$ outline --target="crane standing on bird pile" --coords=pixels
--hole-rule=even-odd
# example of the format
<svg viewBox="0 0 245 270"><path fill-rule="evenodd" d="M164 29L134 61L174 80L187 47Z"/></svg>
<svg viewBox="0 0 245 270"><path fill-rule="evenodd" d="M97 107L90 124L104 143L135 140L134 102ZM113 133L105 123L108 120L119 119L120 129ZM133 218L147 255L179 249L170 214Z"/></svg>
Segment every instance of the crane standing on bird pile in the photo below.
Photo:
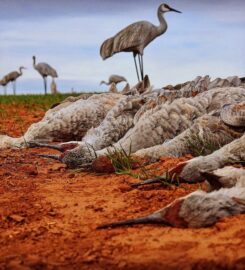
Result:
<svg viewBox="0 0 245 270"><path fill-rule="evenodd" d="M6 96L6 87L9 82L12 82L13 90L13 94L16 95L16 81L19 77L23 75L23 74L22 70L27 68L21 66L19 69L19 71L14 71L9 73L3 77L0 83L3 87L4 85L4 93Z"/></svg>
<svg viewBox="0 0 245 270"><path fill-rule="evenodd" d="M142 81L144 77L143 56L144 48L152 41L157 37L165 33L167 29L167 23L163 15L165 13L171 11L182 13L177 10L172 8L166 4L161 4L158 9L158 18L160 23L159 26L156 26L151 23L147 21L140 21L132 24L128 26L112 37L103 42L100 49L100 54L103 59L104 60L112 56L117 53L122 52L132 52L133 54L135 66L137 74L138 80L140 80L137 63L136 62L136 57L138 54L138 63Z"/></svg>
<svg viewBox="0 0 245 270"><path fill-rule="evenodd" d="M44 82L44 84L45 96L47 93L47 77L50 76L54 79L53 80L58 77L57 71L48 64L46 63L40 63L36 64L36 58L37 57L33 56L33 65L34 69L36 69L43 78Z"/></svg>

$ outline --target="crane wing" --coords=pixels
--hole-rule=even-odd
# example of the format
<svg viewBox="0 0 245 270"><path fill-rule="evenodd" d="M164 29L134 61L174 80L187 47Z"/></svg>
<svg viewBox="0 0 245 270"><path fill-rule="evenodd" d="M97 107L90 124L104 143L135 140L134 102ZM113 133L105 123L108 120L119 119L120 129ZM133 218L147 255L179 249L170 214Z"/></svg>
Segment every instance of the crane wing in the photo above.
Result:
<svg viewBox="0 0 245 270"><path fill-rule="evenodd" d="M151 30L153 29L152 24L146 21L141 21L143 22L138 22L130 25L115 35L113 45L113 53L117 53L123 51L127 51L140 52L140 49L143 49L151 40Z"/></svg>
<svg viewBox="0 0 245 270"><path fill-rule="evenodd" d="M16 71L14 71L9 73L3 77L3 81L9 82L18 78L20 74Z"/></svg>
<svg viewBox="0 0 245 270"><path fill-rule="evenodd" d="M137 22L130 25L125 28L115 35L115 36L108 39L103 42L100 49L100 54L104 61L107 58L111 57L113 54L124 51L130 51L140 53L143 49L152 39L153 35L154 25L146 21L140 21L142 22Z"/></svg>
<svg viewBox="0 0 245 270"><path fill-rule="evenodd" d="M36 71L37 69L39 73L43 76L51 76L55 78L56 77L58 77L58 75L55 69L50 66L49 64L45 63L38 63L36 66Z"/></svg>

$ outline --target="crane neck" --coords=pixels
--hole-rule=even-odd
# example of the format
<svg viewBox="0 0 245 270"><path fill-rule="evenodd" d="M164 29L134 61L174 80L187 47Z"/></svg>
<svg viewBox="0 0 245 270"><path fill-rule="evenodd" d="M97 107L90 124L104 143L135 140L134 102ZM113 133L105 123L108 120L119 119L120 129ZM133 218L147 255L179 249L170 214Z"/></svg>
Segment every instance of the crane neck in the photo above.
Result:
<svg viewBox="0 0 245 270"><path fill-rule="evenodd" d="M37 58L33 57L33 65L34 69L36 65L36 59Z"/></svg>
<svg viewBox="0 0 245 270"><path fill-rule="evenodd" d="M101 81L100 85L101 84L109 85L110 83L105 81Z"/></svg>
<svg viewBox="0 0 245 270"><path fill-rule="evenodd" d="M19 69L19 74L20 76L24 73L22 72L23 68L21 66Z"/></svg>
<svg viewBox="0 0 245 270"><path fill-rule="evenodd" d="M160 23L158 27L157 28L158 35L160 35L164 33L165 32L166 32L168 26L166 21L164 17L164 13L160 10L160 8L159 6L158 13L158 18Z"/></svg>

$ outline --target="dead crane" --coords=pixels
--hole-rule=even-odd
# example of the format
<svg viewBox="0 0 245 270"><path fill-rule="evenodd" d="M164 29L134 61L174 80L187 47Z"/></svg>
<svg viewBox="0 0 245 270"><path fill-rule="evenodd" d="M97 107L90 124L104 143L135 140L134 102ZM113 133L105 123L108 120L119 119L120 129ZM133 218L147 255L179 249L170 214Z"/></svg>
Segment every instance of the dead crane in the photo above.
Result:
<svg viewBox="0 0 245 270"><path fill-rule="evenodd" d="M181 12L172 8L166 4L161 4L158 9L158 18L160 23L159 26L156 26L151 23L147 21L140 21L132 24L128 26L119 32L114 36L104 41L100 49L100 54L103 59L104 60L112 56L117 53L122 52L132 52L133 54L135 66L137 74L138 80L140 80L138 71L138 67L136 61L137 54L141 76L142 81L144 77L143 56L144 48L152 41L157 37L165 33L167 29L167 23L163 15L165 13L171 11L181 13Z"/></svg>
<svg viewBox="0 0 245 270"><path fill-rule="evenodd" d="M12 82L13 89L13 93L15 96L16 92L16 81L19 77L23 75L23 74L22 70L27 68L21 66L19 69L19 71L15 71L11 72L4 76L0 82L1 85L4 86L4 93L6 96L6 87L9 82Z"/></svg>
<svg viewBox="0 0 245 270"><path fill-rule="evenodd" d="M104 84L109 85L111 85L113 82L116 86L118 83L125 82L127 82L126 78L122 76L118 75L111 75L108 80L108 82L102 81L101 80L100 85Z"/></svg>
<svg viewBox="0 0 245 270"><path fill-rule="evenodd" d="M210 226L214 224L222 218L234 215L245 213L245 169L230 168L226 167L225 168L208 173L208 180L213 190L209 193L200 190L193 192L186 196L178 199L161 209L147 216L101 225L96 228L103 229L136 224L161 224L176 227L186 228L190 227L197 228Z"/></svg>
<svg viewBox="0 0 245 270"><path fill-rule="evenodd" d="M36 58L37 57L33 56L33 65L34 69L36 69L43 78L44 82L44 84L45 96L47 93L47 77L50 76L53 78L53 79L58 77L57 71L52 67L49 64L45 63L40 63L36 64Z"/></svg>

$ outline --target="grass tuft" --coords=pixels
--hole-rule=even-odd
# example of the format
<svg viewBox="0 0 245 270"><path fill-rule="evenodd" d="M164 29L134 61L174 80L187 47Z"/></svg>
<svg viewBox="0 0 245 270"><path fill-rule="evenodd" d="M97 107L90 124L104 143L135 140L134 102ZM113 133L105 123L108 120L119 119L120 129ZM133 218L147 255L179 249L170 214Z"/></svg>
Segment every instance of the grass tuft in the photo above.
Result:
<svg viewBox="0 0 245 270"><path fill-rule="evenodd" d="M119 149L112 145L111 147L107 149L107 154L106 156L110 159L113 166L117 174L129 174L132 170L134 166L137 162L137 160L132 157L131 154L131 146L128 154L121 145L120 149Z"/></svg>
<svg viewBox="0 0 245 270"><path fill-rule="evenodd" d="M210 139L206 138L205 139L201 138L198 134L194 134L189 138L188 143L190 147L191 152L189 153L193 156L196 157L200 156L204 156L208 155L212 153L218 149L222 147L222 145L218 142L216 142Z"/></svg>

